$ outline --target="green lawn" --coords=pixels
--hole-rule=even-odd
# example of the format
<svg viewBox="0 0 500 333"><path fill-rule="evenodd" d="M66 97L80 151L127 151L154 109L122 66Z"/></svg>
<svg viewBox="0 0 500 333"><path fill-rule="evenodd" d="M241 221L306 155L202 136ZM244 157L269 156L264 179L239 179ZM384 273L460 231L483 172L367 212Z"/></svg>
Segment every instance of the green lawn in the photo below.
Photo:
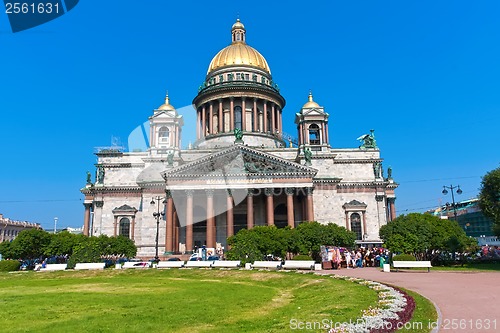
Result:
<svg viewBox="0 0 500 333"><path fill-rule="evenodd" d="M212 332L279 332L291 330L291 319L296 324L310 322L343 322L358 318L362 310L377 303L376 291L355 283L311 274L306 274L228 270L150 270L126 270L84 271L8 273L0 273L0 331L5 332ZM313 331L325 332L326 328Z"/></svg>
<svg viewBox="0 0 500 333"><path fill-rule="evenodd" d="M449 266L438 266L434 268L431 268L431 270L436 269L434 270L439 270L462 271L500 271L500 262L486 263L481 263L477 262L479 263L466 263L462 266L463 265Z"/></svg>
<svg viewBox="0 0 500 333"><path fill-rule="evenodd" d="M400 331L404 332L421 333L426 333L431 331L437 321L437 312L434 306L431 301L424 297L412 291L406 289L402 289L415 299L416 305L412 318L409 323L406 323L404 327Z"/></svg>

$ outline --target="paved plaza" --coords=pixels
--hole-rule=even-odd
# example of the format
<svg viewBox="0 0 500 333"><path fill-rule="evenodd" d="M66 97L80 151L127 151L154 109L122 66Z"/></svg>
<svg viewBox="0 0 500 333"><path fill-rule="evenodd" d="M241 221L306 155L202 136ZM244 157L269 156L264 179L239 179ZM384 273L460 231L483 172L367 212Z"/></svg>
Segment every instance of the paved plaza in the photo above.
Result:
<svg viewBox="0 0 500 333"><path fill-rule="evenodd" d="M438 332L500 332L500 312L498 308L498 302L500 293L499 272L464 272L432 271L404 271L385 273L376 268L359 268L357 269L344 269L336 271L324 271L324 272L367 279L402 287L417 292L435 303L440 313L442 325ZM490 327L485 329L489 321ZM454 324L463 326L457 328Z"/></svg>

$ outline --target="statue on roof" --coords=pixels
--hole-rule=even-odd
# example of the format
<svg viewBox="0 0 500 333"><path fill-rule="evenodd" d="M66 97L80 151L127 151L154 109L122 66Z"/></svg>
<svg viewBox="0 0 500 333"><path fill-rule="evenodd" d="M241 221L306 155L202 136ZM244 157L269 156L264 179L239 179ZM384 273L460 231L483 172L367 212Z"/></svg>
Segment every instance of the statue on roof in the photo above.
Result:
<svg viewBox="0 0 500 333"><path fill-rule="evenodd" d="M365 134L357 138L357 140L361 141L362 145L361 145L358 147L362 149L371 148L377 148L376 142L374 134L374 129L370 130L370 134Z"/></svg>
<svg viewBox="0 0 500 333"><path fill-rule="evenodd" d="M234 134L236 141L235 139L234 143L244 143L242 139L243 135L243 133L241 129L239 128L235 128L234 130Z"/></svg>
<svg viewBox="0 0 500 333"><path fill-rule="evenodd" d="M167 156L167 163L169 166L173 166L174 159L174 155L173 152L169 152Z"/></svg>
<svg viewBox="0 0 500 333"><path fill-rule="evenodd" d="M305 165L310 166L311 164L312 156L312 152L309 148L305 148L304 151Z"/></svg>
<svg viewBox="0 0 500 333"><path fill-rule="evenodd" d="M99 167L98 165L97 182L97 183L102 184L104 183L105 171L103 166L101 164Z"/></svg>
<svg viewBox="0 0 500 333"><path fill-rule="evenodd" d="M87 185L91 185L92 183L91 178L91 174L88 170L86 173L87 174L86 183Z"/></svg>
<svg viewBox="0 0 500 333"><path fill-rule="evenodd" d="M383 178L383 174L382 163L380 162L376 162L373 164L374 174L374 175L376 179L381 178Z"/></svg>

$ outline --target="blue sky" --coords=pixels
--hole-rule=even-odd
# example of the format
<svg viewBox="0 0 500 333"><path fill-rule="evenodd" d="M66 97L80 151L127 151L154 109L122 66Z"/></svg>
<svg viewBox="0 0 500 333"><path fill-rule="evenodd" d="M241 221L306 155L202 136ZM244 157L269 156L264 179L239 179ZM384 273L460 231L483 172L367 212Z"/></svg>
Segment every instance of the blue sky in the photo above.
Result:
<svg viewBox="0 0 500 333"><path fill-rule="evenodd" d="M213 56L230 42L230 29L238 14L247 29L247 42L265 56L287 102L284 112L284 131L295 135L294 115L306 101L311 88L316 101L330 113L330 143L335 148L358 147L356 138L373 128L386 168L392 165L394 178L399 184L396 205L398 213L422 211L452 199L441 194L442 185L461 185L463 193L458 199L467 199L477 195L482 174L499 166L498 129L500 121L500 1L326 1L289 3L285 6L273 1L231 2L192 2L111 0L107 1L82 1L72 10L58 19L24 32L12 33L5 13L0 11L0 64L1 164L0 212L10 218L41 223L44 228L52 228L55 215L59 218L58 226L81 226L83 222L83 200L79 190L85 183L86 171L95 169L94 147L109 146L113 135L125 143L130 133L150 116L153 109L162 104L165 92L169 91L172 104L177 107L189 105L195 96Z"/></svg>

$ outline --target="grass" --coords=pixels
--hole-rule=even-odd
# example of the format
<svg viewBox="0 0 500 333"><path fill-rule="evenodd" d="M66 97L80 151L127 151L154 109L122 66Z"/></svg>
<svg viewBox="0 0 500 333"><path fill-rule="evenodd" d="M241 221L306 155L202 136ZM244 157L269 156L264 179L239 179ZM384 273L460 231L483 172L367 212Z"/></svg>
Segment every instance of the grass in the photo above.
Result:
<svg viewBox="0 0 500 333"><path fill-rule="evenodd" d="M479 262L477 263L466 263L462 266L463 265L449 266L439 266L435 267L436 270L457 271L500 271L500 262L485 263L481 263ZM432 271L435 268L431 268Z"/></svg>
<svg viewBox="0 0 500 333"><path fill-rule="evenodd" d="M310 274L306 274L228 270L151 270L138 270L72 271L58 272L0 274L0 330L6 332L209 332L279 332L291 330L291 320L300 323L344 322L358 318L362 310L377 303L377 295L375 291L364 286L346 281ZM325 328L312 331L326 332Z"/></svg>
<svg viewBox="0 0 500 333"><path fill-rule="evenodd" d="M500 262L485 263L481 263L464 263L463 265L443 266L434 266L431 268L431 272L434 271L500 271ZM427 268L403 268L399 271L410 270L423 270L427 271ZM397 270L395 269L391 267L391 270Z"/></svg>
<svg viewBox="0 0 500 333"><path fill-rule="evenodd" d="M421 295L409 290L401 288L403 290L407 293L414 298L416 305L412 318L409 322L405 324L404 328L397 331L399 332L426 333L431 331L433 327L432 325L437 322L437 312L434 306L431 301Z"/></svg>

